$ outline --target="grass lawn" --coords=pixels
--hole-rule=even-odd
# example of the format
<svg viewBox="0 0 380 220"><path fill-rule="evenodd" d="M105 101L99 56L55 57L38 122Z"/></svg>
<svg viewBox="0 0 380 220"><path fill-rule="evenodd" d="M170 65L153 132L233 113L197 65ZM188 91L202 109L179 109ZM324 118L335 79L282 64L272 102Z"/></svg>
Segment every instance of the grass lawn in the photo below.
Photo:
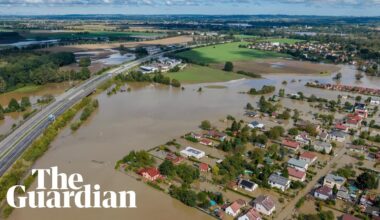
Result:
<svg viewBox="0 0 380 220"><path fill-rule="evenodd" d="M43 87L39 85L28 85L23 87L22 87L15 90L11 91L11 93L26 93L35 92L41 89Z"/></svg>
<svg viewBox="0 0 380 220"><path fill-rule="evenodd" d="M251 39L258 38L258 36L250 35L243 34L239 35L233 35L237 38L242 39Z"/></svg>
<svg viewBox="0 0 380 220"><path fill-rule="evenodd" d="M237 61L257 59L274 58L284 57L288 57L288 55L278 53L269 51L264 51L256 50L245 48L239 48L239 45L246 44L243 42L235 42L231 43L223 44L197 48L187 51L176 54L180 57L191 60L197 63L202 63L206 64L213 63L220 63L228 61Z"/></svg>
<svg viewBox="0 0 380 220"><path fill-rule="evenodd" d="M245 76L230 72L226 72L221 70L215 69L208 67L196 65L189 65L183 70L178 72L172 73L166 73L165 75L169 76L170 78L179 80L182 83L192 84L193 83L199 83L218 82L222 82L239 79L243 78L247 78L247 76Z"/></svg>
<svg viewBox="0 0 380 220"><path fill-rule="evenodd" d="M147 36L145 37L153 36L163 36L163 34L162 33L140 32L128 32L106 31L95 31L83 32L77 31L79 32L44 32L38 33L40 32L23 33L22 35L27 38L37 38L50 39L65 38L69 38L90 37L113 37L118 38L136 36Z"/></svg>

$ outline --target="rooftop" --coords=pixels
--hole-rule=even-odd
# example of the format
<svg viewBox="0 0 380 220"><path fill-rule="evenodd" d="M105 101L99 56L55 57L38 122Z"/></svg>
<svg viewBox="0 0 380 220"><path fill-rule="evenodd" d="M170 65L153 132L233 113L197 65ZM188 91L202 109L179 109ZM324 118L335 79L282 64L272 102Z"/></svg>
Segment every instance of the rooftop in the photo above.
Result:
<svg viewBox="0 0 380 220"><path fill-rule="evenodd" d="M269 181L272 182L273 182L280 185L285 186L289 183L289 179L286 178L277 174L271 174L269 178Z"/></svg>
<svg viewBox="0 0 380 220"><path fill-rule="evenodd" d="M297 167L305 168L309 165L308 164L306 161L293 158L291 158L290 160L289 158L288 164L289 164L293 165Z"/></svg>
<svg viewBox="0 0 380 220"><path fill-rule="evenodd" d="M329 175L326 175L325 180L331 182L339 183L340 184L344 184L346 182L346 178L339 176L331 174L327 174Z"/></svg>

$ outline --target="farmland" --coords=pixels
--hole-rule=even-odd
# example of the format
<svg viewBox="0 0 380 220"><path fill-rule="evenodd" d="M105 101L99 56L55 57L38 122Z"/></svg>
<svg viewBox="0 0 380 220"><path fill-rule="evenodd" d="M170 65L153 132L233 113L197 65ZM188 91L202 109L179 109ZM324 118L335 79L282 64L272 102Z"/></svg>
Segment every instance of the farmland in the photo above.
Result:
<svg viewBox="0 0 380 220"><path fill-rule="evenodd" d="M244 48L238 46L245 43L235 42L233 43L221 44L217 45L198 48L176 54L181 58L186 59L196 63L205 64L226 62L227 61L235 61L250 60L259 59L274 58L287 57L287 55L281 54L275 52L254 50L246 48Z"/></svg>
<svg viewBox="0 0 380 220"><path fill-rule="evenodd" d="M194 65L192 65L187 67L182 71L174 73L167 73L167 75L171 78L179 80L182 83L200 83L221 82L234 80L243 78L246 76L240 75L235 73L227 72L220 70L202 66Z"/></svg>

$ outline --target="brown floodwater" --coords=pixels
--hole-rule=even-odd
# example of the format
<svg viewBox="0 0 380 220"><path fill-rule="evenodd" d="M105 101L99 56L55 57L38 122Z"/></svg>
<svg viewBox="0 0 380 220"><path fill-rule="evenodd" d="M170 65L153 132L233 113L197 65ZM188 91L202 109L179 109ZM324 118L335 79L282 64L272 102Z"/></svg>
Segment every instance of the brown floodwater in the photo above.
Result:
<svg viewBox="0 0 380 220"><path fill-rule="evenodd" d="M266 84L272 84L280 87L283 80L298 79L294 84L289 82L286 88L288 93L302 91L307 95L314 94L319 96L336 97L338 93L333 91L327 91L307 88L303 86L307 80L330 80L332 76L293 75L289 74L285 75L268 75L266 79L242 80L223 83L210 83L199 85L185 85L185 91L160 85L134 84L130 85L132 92L119 93L110 97L103 93L97 96L100 105L98 111L94 117L73 135L68 127L62 132L45 155L35 163L34 168L47 168L58 165L60 171L68 173L79 173L83 175L86 184L100 184L103 190L135 190L137 195L137 209L27 209L16 209L9 218L13 220L32 219L63 219L153 219L211 219L207 215L184 205L178 201L120 172L114 170L115 162L132 150L147 149L151 148L197 128L201 121L206 119L215 122L229 114L239 118L243 117L243 108L247 102L255 103L260 98L238 93L253 87L259 88ZM355 71L344 65L342 70L343 76L342 81L355 83L351 76ZM373 80L366 78L362 80L370 85L380 83L380 79ZM222 85L227 88L220 89L206 88L207 85ZM284 105L299 106L297 102L288 101ZM204 87L202 94L196 91L200 86ZM30 189L35 189L35 183Z"/></svg>

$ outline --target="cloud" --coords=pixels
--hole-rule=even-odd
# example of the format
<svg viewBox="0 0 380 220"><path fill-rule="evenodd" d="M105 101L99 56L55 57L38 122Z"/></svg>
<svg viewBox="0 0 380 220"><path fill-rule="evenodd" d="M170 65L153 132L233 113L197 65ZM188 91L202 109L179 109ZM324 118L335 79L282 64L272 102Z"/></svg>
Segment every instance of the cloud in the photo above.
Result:
<svg viewBox="0 0 380 220"><path fill-rule="evenodd" d="M213 0L0 0L0 5L10 5L14 6L25 5L33 5L37 6L50 5L64 6L79 5L117 5L140 6L192 6L207 5L230 4L246 4L269 3L293 4L316 5L325 5L348 6L367 6L380 5L380 0L221 0L217 1Z"/></svg>

